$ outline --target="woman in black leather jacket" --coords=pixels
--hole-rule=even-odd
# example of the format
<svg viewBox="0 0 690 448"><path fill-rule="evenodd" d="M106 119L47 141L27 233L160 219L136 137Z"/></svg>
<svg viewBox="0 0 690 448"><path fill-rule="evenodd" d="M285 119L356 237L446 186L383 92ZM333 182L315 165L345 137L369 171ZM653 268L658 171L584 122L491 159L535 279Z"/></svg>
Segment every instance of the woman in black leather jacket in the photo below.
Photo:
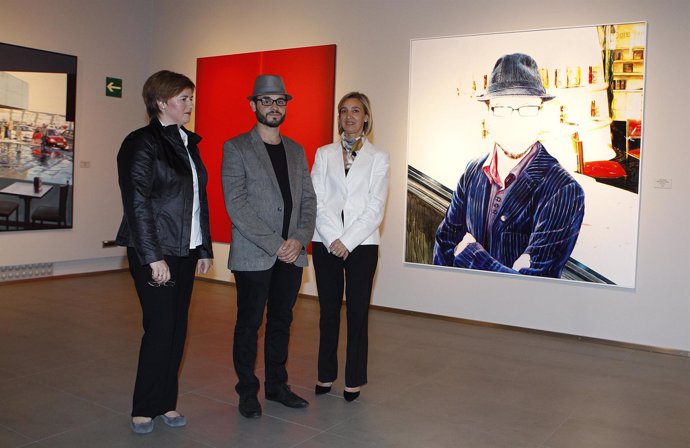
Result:
<svg viewBox="0 0 690 448"><path fill-rule="evenodd" d="M187 319L195 273L207 273L212 264L212 251L206 190L207 174L197 147L200 137L182 126L189 122L193 106L194 83L186 76L168 71L160 71L149 77L143 88L143 95L150 121L149 125L130 133L123 142L117 157L119 181L123 204L124 215L117 237L118 245L127 246L129 268L142 306L144 334L142 338L134 394L131 426L134 432L144 434L153 431L154 418L160 415L164 423L173 427L186 426L186 418L177 411L178 375L186 337Z"/></svg>

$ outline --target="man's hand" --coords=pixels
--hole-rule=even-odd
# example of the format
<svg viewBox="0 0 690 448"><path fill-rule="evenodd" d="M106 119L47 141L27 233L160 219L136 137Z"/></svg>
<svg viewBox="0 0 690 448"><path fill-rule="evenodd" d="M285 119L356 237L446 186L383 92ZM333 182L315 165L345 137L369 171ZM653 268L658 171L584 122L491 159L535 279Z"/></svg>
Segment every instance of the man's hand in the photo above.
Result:
<svg viewBox="0 0 690 448"><path fill-rule="evenodd" d="M457 256L470 244L476 242L476 239L470 234L472 233L467 232L463 238L454 249L454 255Z"/></svg>
<svg viewBox="0 0 690 448"><path fill-rule="evenodd" d="M531 257L528 253L523 253L514 263L512 267L512 269L518 271L523 268L529 268L531 265Z"/></svg>
<svg viewBox="0 0 690 448"><path fill-rule="evenodd" d="M302 248L301 243L297 240L293 238L290 238L283 242L283 243L276 253L276 255L280 261L287 263L294 263L301 252Z"/></svg>
<svg viewBox="0 0 690 448"><path fill-rule="evenodd" d="M329 252L336 256L341 258L345 261L349 254L347 247L337 238L329 247Z"/></svg>

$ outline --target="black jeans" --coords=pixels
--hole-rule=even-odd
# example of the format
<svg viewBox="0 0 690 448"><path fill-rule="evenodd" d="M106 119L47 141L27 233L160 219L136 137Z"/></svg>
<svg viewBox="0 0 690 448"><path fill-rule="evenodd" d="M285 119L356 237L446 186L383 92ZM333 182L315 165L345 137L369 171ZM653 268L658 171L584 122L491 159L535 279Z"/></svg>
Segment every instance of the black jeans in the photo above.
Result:
<svg viewBox="0 0 690 448"><path fill-rule="evenodd" d="M378 260L378 245L360 245L351 252L345 260L329 253L323 243L313 242L312 253L320 305L320 340L318 358L318 381L323 382L332 382L337 378L338 370L337 354L340 324L340 312L344 291L346 299L347 337L345 383L346 387L356 387L367 383L368 333L368 309L370 302L373 282Z"/></svg>
<svg viewBox="0 0 690 448"><path fill-rule="evenodd" d="M188 315L192 292L196 266L199 257L198 250L191 250L188 257L165 256L164 258L170 269L173 286L151 286L151 269L149 265L141 265L135 250L129 246L127 251L130 270L140 302L143 314L143 324L144 334L141 341L137 374L134 392L132 416L155 417L169 411L176 409L178 390L178 375L186 338Z"/></svg>
<svg viewBox="0 0 690 448"><path fill-rule="evenodd" d="M276 260L272 268L264 271L234 271L237 293L237 319L234 332L233 351L233 360L238 379L236 390L241 397L257 395L259 388L259 381L254 373L257 350L258 332L266 309L266 327L264 345L265 383L265 393L269 394L276 393L287 382L288 376L286 369L290 331L293 316L292 312L302 281L302 268Z"/></svg>

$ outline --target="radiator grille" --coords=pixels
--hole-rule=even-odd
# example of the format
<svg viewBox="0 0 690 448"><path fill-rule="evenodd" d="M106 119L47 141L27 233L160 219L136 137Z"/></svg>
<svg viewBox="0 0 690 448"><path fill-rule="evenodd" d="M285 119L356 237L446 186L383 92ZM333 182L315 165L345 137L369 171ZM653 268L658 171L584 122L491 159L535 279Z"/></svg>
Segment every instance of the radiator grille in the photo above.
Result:
<svg viewBox="0 0 690 448"><path fill-rule="evenodd" d="M18 265L4 266L0 266L0 282L10 281L34 278L48 277L53 275L53 263L35 263L31 264Z"/></svg>

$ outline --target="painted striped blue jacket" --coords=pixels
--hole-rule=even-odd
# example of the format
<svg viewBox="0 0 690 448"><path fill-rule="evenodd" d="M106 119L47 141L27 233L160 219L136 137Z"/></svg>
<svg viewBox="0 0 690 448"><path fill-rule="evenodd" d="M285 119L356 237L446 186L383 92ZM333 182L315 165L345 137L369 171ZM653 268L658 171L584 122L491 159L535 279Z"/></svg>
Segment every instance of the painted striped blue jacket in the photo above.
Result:
<svg viewBox="0 0 690 448"><path fill-rule="evenodd" d="M481 169L488 155L470 162L460 179L445 217L437 230L433 261L437 265L452 266L473 269L558 278L576 243L584 214L584 192L580 184L539 144L538 153L505 193L499 215L487 233L487 213L491 191L491 183ZM470 244L456 256L453 251L468 231L477 241ZM530 255L530 266L516 271L511 267L522 254Z"/></svg>

